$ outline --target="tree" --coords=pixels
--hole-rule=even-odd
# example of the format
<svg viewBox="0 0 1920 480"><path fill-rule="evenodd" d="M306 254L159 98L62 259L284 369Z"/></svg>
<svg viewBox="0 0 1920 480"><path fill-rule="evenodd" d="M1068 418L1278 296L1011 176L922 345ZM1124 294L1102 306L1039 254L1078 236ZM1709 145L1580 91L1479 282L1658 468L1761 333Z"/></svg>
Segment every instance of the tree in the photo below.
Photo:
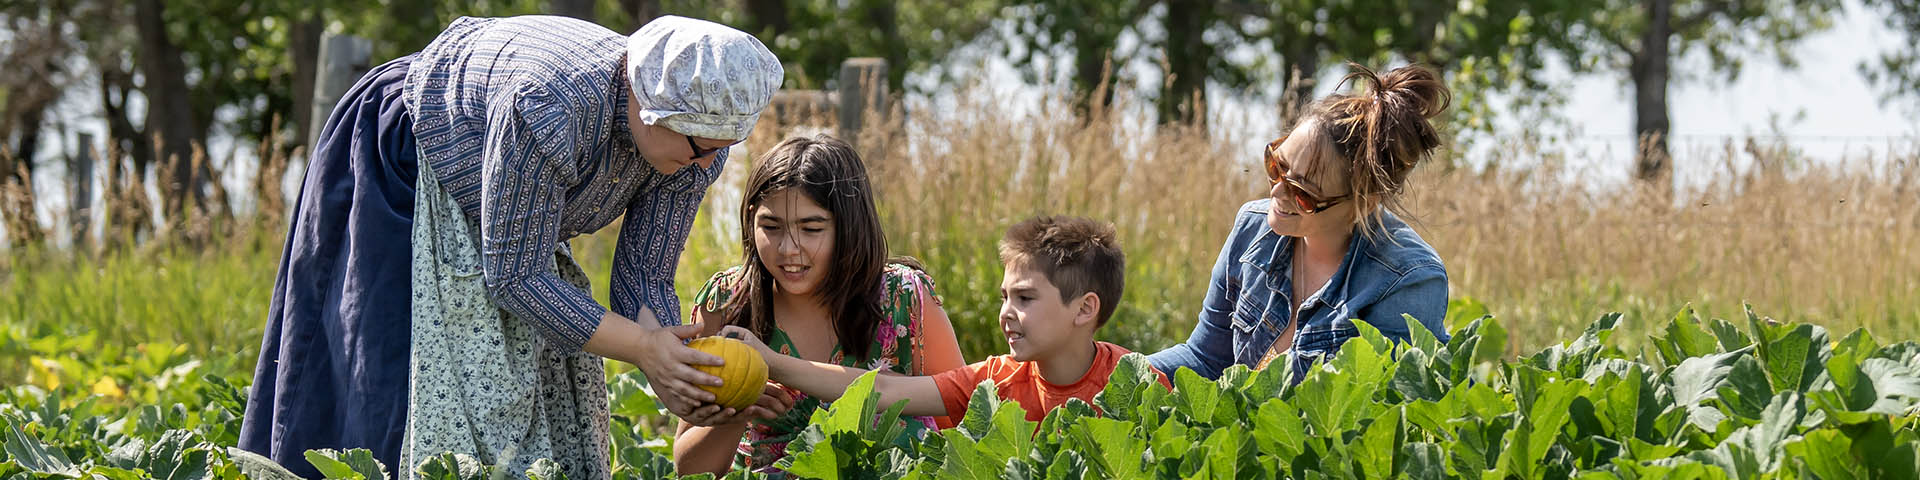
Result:
<svg viewBox="0 0 1920 480"><path fill-rule="evenodd" d="M1667 92L1672 81L1700 79L1712 74L1724 75L1727 81L1737 78L1748 53L1763 52L1785 66L1795 65L1790 47L1809 34L1829 27L1832 12L1839 8L1838 0L1606 0L1585 4L1540 2L1558 10L1535 17L1548 24L1541 40L1564 52L1575 72L1605 70L1623 72L1634 87L1634 131L1641 144L1636 153L1635 176L1643 180L1663 179L1671 169L1667 140L1672 132ZM1674 58L1697 52L1706 54L1711 70L1677 77L1671 67Z"/></svg>
<svg viewBox="0 0 1920 480"><path fill-rule="evenodd" d="M727 2L706 2L694 0L662 1L663 11L698 17L733 26L756 36L787 65L787 88L825 88L837 76L841 62L850 57L880 57L889 60L889 84L896 89L903 87L905 74L937 64L954 48L970 40L987 25L998 5L992 0L941 1L937 0L743 0L743 8Z"/></svg>
<svg viewBox="0 0 1920 480"><path fill-rule="evenodd" d="M1290 103L1282 110L1293 112L1312 99L1316 76L1323 68L1354 60L1373 64L1409 60L1436 65L1444 73L1456 73L1450 66L1470 67L1454 83L1482 89L1537 86L1541 50L1530 40L1531 16L1540 0L1470 0L1465 2L1277 0L1123 0L1111 2L1083 2L1068 0L1017 0L1013 3L1026 13L1008 50L1024 53L1018 61L1034 71L1032 56L1068 52L1074 59L1074 85L1082 111L1111 101L1110 92L1097 99L1090 98L1102 76L1101 68L1123 32L1153 25L1154 35L1140 35L1145 44L1134 52L1154 56L1168 79L1155 97L1161 123L1202 121L1206 81L1237 87L1277 84ZM1255 60L1246 64L1231 61L1220 52L1252 48ZM1116 64L1133 58L1114 58ZM1181 104L1197 104L1183 110Z"/></svg>
<svg viewBox="0 0 1920 480"><path fill-rule="evenodd" d="M0 182L12 177L25 185L31 185L32 161L38 154L42 130L50 106L59 98L60 86L69 81L71 74L61 62L70 51L65 41L67 26L48 8L25 15L9 15L1 19L12 34L0 43L0 62L11 67L0 71L0 153L13 157L18 161L0 163Z"/></svg>
<svg viewBox="0 0 1920 480"><path fill-rule="evenodd" d="M1912 46L1920 43L1920 2L1909 0L1865 0L1866 6L1880 12L1883 16L1885 25L1900 34L1907 41L1898 43L1907 47L1897 47L1883 52L1877 60L1863 63L1858 67L1861 73L1882 90L1886 99L1891 101L1904 97L1916 112L1920 112L1920 54Z"/></svg>

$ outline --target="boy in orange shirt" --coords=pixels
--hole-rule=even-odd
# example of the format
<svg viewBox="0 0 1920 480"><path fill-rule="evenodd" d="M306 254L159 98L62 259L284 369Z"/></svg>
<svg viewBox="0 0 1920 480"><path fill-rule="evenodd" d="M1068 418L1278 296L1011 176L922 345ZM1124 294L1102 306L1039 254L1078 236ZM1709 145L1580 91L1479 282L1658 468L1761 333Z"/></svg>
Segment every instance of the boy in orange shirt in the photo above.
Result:
<svg viewBox="0 0 1920 480"><path fill-rule="evenodd" d="M961 418L979 381L993 381L1002 400L1018 402L1026 411L1027 420L1040 421L1047 412L1074 397L1090 403L1106 385L1121 356L1131 352L1124 347L1094 340L1095 333L1112 315L1122 295L1125 261L1110 224L1077 217L1037 217L1012 226L999 245L1004 269L1000 323L1011 353L931 376L878 375L874 387L883 405L906 399L904 414ZM755 347L767 361L771 379L823 400L836 400L865 370L813 362L772 352L749 331L731 325L722 331ZM1160 375L1162 385L1172 388L1165 375Z"/></svg>

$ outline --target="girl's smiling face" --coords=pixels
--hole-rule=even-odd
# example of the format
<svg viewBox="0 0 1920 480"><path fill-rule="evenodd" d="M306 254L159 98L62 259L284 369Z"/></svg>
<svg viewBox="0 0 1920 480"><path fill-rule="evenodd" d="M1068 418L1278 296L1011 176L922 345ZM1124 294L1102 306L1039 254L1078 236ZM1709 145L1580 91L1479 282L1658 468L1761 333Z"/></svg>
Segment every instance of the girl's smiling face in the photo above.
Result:
<svg viewBox="0 0 1920 480"><path fill-rule="evenodd" d="M790 188L776 191L767 195L754 209L753 239L755 248L763 267L775 280L781 294L803 296L815 294L827 275L833 255L835 228L832 214L799 190Z"/></svg>

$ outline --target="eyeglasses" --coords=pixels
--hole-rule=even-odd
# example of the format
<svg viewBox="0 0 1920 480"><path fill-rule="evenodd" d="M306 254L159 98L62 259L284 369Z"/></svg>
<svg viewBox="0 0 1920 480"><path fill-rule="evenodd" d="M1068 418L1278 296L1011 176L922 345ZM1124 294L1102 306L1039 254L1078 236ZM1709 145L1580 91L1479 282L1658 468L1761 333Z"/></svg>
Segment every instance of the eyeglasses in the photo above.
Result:
<svg viewBox="0 0 1920 480"><path fill-rule="evenodd" d="M686 138L691 152L693 152L692 158L703 158L728 147L720 147L708 149L704 149L695 143L693 137L683 134Z"/></svg>
<svg viewBox="0 0 1920 480"><path fill-rule="evenodd" d="M1279 160L1278 149L1288 136L1284 135L1269 143L1265 150L1264 161L1266 170L1271 186L1285 183L1287 192L1293 199L1300 214L1311 214L1323 211L1336 205L1347 198L1347 194L1326 198L1319 198L1307 193L1303 187L1295 180L1287 177L1288 169L1282 168Z"/></svg>

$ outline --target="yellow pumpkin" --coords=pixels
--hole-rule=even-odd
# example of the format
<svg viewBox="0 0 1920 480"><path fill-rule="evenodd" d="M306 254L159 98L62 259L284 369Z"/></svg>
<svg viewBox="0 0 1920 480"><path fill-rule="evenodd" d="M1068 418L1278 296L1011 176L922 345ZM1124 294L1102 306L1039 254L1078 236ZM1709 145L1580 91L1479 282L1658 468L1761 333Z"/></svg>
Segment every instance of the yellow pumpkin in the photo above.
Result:
<svg viewBox="0 0 1920 480"><path fill-rule="evenodd" d="M715 336L697 338L687 344L691 348L720 357L726 363L722 366L694 365L697 370L722 378L723 385L717 387L704 385L698 387L714 394L716 404L737 409L743 409L755 404L762 393L768 377L768 368L764 360L755 349L740 340Z"/></svg>

